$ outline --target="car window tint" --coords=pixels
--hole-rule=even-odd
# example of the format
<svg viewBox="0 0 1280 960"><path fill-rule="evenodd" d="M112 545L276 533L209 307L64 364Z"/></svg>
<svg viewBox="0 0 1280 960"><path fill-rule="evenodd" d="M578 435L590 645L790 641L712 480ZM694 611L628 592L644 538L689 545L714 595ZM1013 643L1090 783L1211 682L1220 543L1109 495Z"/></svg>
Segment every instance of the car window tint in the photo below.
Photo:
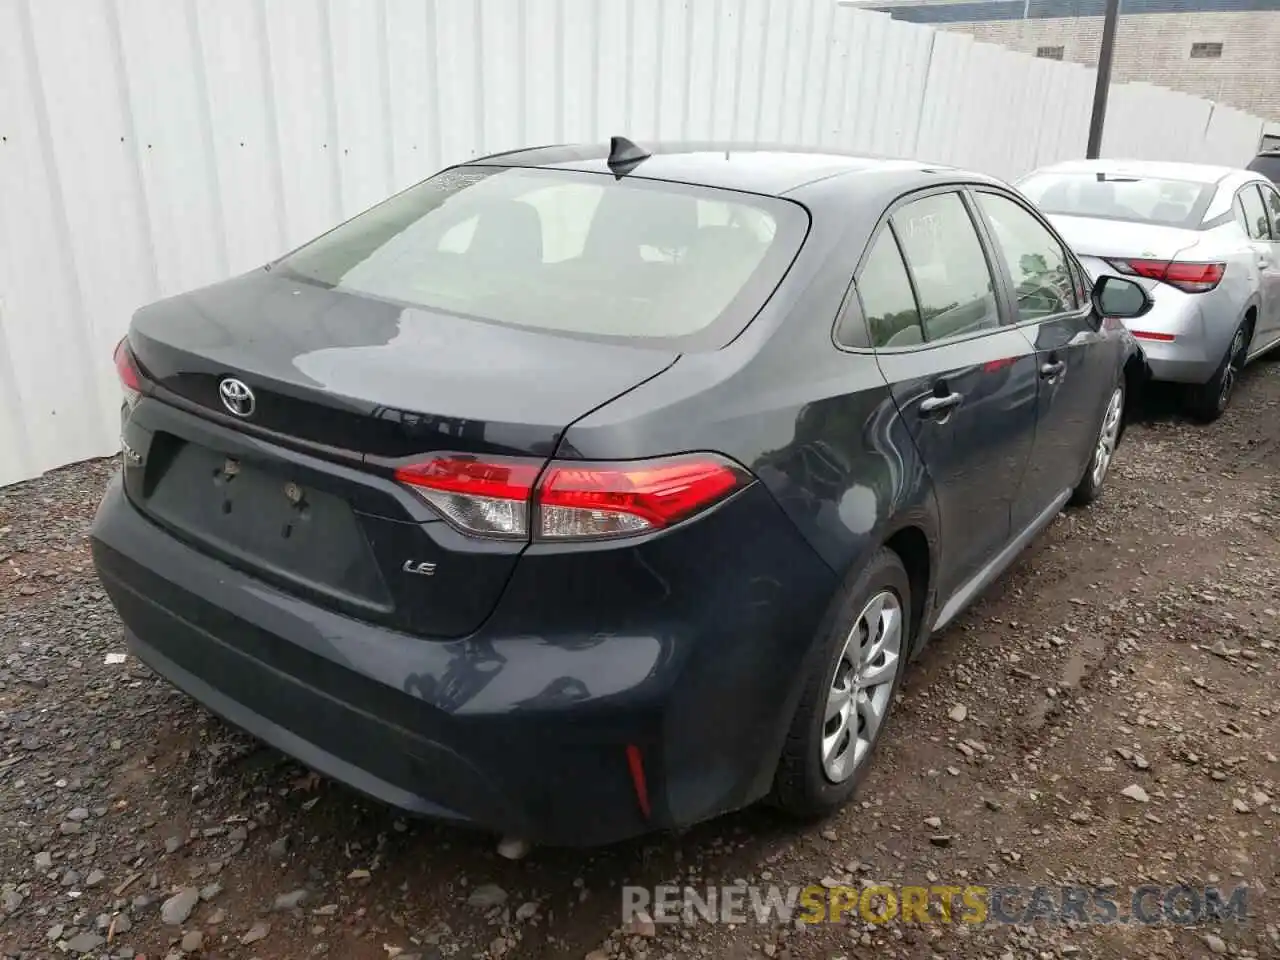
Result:
<svg viewBox="0 0 1280 960"><path fill-rule="evenodd" d="M1263 205L1257 186L1251 185L1240 191L1238 195L1245 218L1245 226L1251 238L1256 239L1270 239L1270 229L1267 212Z"/></svg>
<svg viewBox="0 0 1280 960"><path fill-rule="evenodd" d="M424 324L432 310L529 329L628 340L677 339L692 347L720 347L746 326L773 293L803 243L809 220L803 207L788 201L714 188L555 169L473 167L448 170L380 204L287 256L278 266L287 275L357 295L427 308L404 319Z"/></svg>
<svg viewBox="0 0 1280 960"><path fill-rule="evenodd" d="M959 193L944 193L929 196L905 205L893 214L892 221L915 286L925 337L929 341L964 335L999 326L999 319L991 274L973 223Z"/></svg>
<svg viewBox="0 0 1280 960"><path fill-rule="evenodd" d="M1028 320L1073 311L1079 304L1064 248L1042 223L1021 206L1006 197L980 191L977 195L979 204L988 219L1013 281L1019 320Z"/></svg>
<svg viewBox="0 0 1280 960"><path fill-rule="evenodd" d="M1259 188L1261 192L1268 215L1271 228L1271 235L1273 239L1280 240L1280 192L1267 185L1260 185Z"/></svg>
<svg viewBox="0 0 1280 960"><path fill-rule="evenodd" d="M891 230L884 227L875 239L857 279L856 284L872 345L876 347L909 346L923 342L920 316L900 252Z"/></svg>
<svg viewBox="0 0 1280 960"><path fill-rule="evenodd" d="M1033 174L1018 183L1019 190L1045 214L1152 223L1193 229L1198 226L1217 188L1213 183L1151 177L1119 172L1049 172Z"/></svg>
<svg viewBox="0 0 1280 960"><path fill-rule="evenodd" d="M1247 218L1239 194L1233 198L1232 205L1232 213L1235 220L1243 231L1248 234L1248 227Z"/></svg>

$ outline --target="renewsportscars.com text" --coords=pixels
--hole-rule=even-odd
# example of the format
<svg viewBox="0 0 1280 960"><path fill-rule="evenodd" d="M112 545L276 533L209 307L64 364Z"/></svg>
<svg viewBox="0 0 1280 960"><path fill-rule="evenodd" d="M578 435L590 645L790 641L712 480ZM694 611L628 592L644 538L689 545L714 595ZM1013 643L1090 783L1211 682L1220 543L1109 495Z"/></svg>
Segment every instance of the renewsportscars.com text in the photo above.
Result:
<svg viewBox="0 0 1280 960"><path fill-rule="evenodd" d="M671 885L654 887L625 886L622 890L622 917L624 925L638 918L661 924L704 922L734 924L783 922L812 924L857 921L882 924L903 923L1028 924L1036 921L1093 924L1135 923L1187 925L1247 918L1247 885L1224 891L1216 887L1142 885L1126 896L1113 886L1055 886L903 885L873 884L862 887L813 885L784 887L743 885L697 888Z"/></svg>

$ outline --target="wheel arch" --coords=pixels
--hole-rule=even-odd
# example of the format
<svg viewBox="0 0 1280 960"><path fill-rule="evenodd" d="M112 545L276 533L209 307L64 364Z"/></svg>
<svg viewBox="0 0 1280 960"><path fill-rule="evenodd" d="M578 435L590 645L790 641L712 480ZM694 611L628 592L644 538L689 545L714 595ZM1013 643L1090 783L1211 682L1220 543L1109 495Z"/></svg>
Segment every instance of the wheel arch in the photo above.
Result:
<svg viewBox="0 0 1280 960"><path fill-rule="evenodd" d="M1242 324L1248 324L1250 340L1256 327L1256 323L1260 312L1260 307L1261 301L1258 292L1252 292L1245 304L1244 308L1241 312L1237 325Z"/></svg>
<svg viewBox="0 0 1280 960"><path fill-rule="evenodd" d="M907 573L911 589L911 634L912 640L911 655L915 656L927 641L925 625L928 621L926 615L933 607L932 587L936 555L935 541L930 538L918 521L907 521L888 534L884 540L883 546L892 551L899 557Z"/></svg>
<svg viewBox="0 0 1280 960"><path fill-rule="evenodd" d="M832 628L835 616L848 590L880 550L889 549L898 557L907 573L911 592L911 657L916 656L926 643L936 603L936 585L940 559L936 506L931 487L924 494L919 504L896 515L866 537L856 555L840 570L838 582L821 622L815 641ZM812 656L817 645L816 641L805 655ZM799 692L799 675L795 693Z"/></svg>
<svg viewBox="0 0 1280 960"><path fill-rule="evenodd" d="M1241 323L1246 324L1248 332L1246 343L1246 350L1251 344L1255 330L1260 310L1260 301L1255 295L1246 306L1244 313L1242 314Z"/></svg>

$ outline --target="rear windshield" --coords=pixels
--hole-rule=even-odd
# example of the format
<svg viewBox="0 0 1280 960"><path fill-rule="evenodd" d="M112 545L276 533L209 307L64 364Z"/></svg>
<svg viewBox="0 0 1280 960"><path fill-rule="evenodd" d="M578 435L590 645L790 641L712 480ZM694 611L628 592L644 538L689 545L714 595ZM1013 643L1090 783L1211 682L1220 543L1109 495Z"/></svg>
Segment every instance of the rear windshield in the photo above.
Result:
<svg viewBox="0 0 1280 960"><path fill-rule="evenodd" d="M1098 173L1045 173L1033 175L1018 184L1019 189L1045 213L1156 224L1193 229L1198 228L1215 190L1215 184L1183 180L1148 178L1126 175Z"/></svg>
<svg viewBox="0 0 1280 960"><path fill-rule="evenodd" d="M286 257L281 265L291 275L353 293L521 327L606 338L669 340L711 334L725 343L738 333L768 299L796 255L808 228L808 215L802 206L776 198L625 177L557 170L465 166L446 171L382 203Z"/></svg>
<svg viewBox="0 0 1280 960"><path fill-rule="evenodd" d="M1248 166L1249 170L1260 174L1276 183L1280 184L1280 154L1273 155L1258 155Z"/></svg>

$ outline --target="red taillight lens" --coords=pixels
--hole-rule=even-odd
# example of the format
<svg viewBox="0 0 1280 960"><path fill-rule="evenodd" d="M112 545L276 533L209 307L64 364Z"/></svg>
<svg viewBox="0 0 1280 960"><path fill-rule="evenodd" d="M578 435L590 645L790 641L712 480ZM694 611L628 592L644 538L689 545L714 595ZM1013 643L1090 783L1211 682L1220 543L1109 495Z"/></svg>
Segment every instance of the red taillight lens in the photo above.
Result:
<svg viewBox="0 0 1280 960"><path fill-rule="evenodd" d="M140 373L126 337L117 344L114 353L114 361L126 403L131 407L137 403L141 396L142 386Z"/></svg>
<svg viewBox="0 0 1280 960"><path fill-rule="evenodd" d="M460 531L479 536L559 541L609 539L661 529L686 520L714 505L749 482L751 476L736 464L711 454L697 454L647 461L612 463L553 461L538 482L542 462L513 459L481 459L450 455L396 470L396 479L411 487Z"/></svg>
<svg viewBox="0 0 1280 960"><path fill-rule="evenodd" d="M455 526L465 532L482 536L502 538L526 538L529 531L529 505L534 484L539 472L538 464L530 461L499 459L482 460L456 456L435 458L422 464L398 468L395 474L397 480L411 487Z"/></svg>
<svg viewBox="0 0 1280 960"><path fill-rule="evenodd" d="M543 539L588 539L629 535L666 527L693 516L743 486L747 478L744 470L722 459L705 454L636 463L601 464L561 462L551 464L538 488L538 536Z"/></svg>
<svg viewBox="0 0 1280 960"><path fill-rule="evenodd" d="M1218 285L1225 272L1225 263L1215 262L1187 262L1134 259L1118 259L1108 261L1115 269L1124 274L1162 281L1186 292L1195 293L1210 291Z"/></svg>

